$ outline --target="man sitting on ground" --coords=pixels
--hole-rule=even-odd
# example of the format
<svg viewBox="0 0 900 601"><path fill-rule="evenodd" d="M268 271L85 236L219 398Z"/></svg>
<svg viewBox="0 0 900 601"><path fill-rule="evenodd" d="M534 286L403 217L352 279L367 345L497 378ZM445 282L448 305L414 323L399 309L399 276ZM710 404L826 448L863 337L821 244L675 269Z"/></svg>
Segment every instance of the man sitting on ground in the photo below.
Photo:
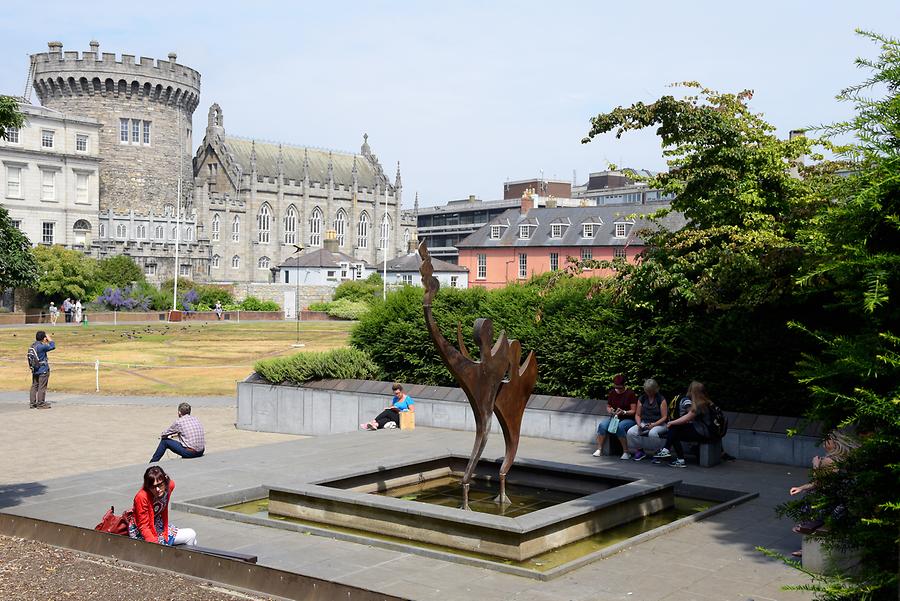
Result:
<svg viewBox="0 0 900 601"><path fill-rule="evenodd" d="M199 457L203 455L205 450L205 437L203 427L199 420L191 415L191 406L184 402L178 405L178 419L162 432L160 443L149 463L159 462L167 449L186 459ZM174 438L181 438L180 442Z"/></svg>

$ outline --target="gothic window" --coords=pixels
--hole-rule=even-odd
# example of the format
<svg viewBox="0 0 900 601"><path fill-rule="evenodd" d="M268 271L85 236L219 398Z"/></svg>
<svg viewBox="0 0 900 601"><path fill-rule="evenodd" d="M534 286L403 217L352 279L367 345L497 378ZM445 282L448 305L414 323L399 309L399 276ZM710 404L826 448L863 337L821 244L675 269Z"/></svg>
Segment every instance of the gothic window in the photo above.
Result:
<svg viewBox="0 0 900 601"><path fill-rule="evenodd" d="M146 227L143 223L136 226L136 238L140 240L146 239Z"/></svg>
<svg viewBox="0 0 900 601"><path fill-rule="evenodd" d="M384 215L382 221L380 230L380 249L385 250L387 249L389 241L389 237L391 225L391 220L388 215Z"/></svg>
<svg viewBox="0 0 900 601"><path fill-rule="evenodd" d="M185 228L184 233L185 237L183 238L187 241L193 241L193 235L194 231L193 227L189 226Z"/></svg>
<svg viewBox="0 0 900 601"><path fill-rule="evenodd" d="M268 269L270 264L270 260L268 257L264 256L258 259L258 268L261 269Z"/></svg>
<svg viewBox="0 0 900 601"><path fill-rule="evenodd" d="M339 209L334 222L334 228L339 247L343 247L345 242L346 214L343 209Z"/></svg>
<svg viewBox="0 0 900 601"><path fill-rule="evenodd" d="M234 255L232 258L231 264L233 269L238 269L240 266L240 258L238 255Z"/></svg>
<svg viewBox="0 0 900 601"><path fill-rule="evenodd" d="M237 242L240 240L240 217L237 215L235 215L232 224L232 241Z"/></svg>
<svg viewBox="0 0 900 601"><path fill-rule="evenodd" d="M360 216L357 228L357 248L364 249L368 247L368 242L369 220L368 214L364 211Z"/></svg>
<svg viewBox="0 0 900 601"><path fill-rule="evenodd" d="M160 240L164 239L164 227L161 225L157 225L155 229L155 233L154 237Z"/></svg>
<svg viewBox="0 0 900 601"><path fill-rule="evenodd" d="M215 214L212 220L212 241L219 241L220 231L220 218L218 214Z"/></svg>
<svg viewBox="0 0 900 601"><path fill-rule="evenodd" d="M268 204L263 204L259 211L257 218L258 242L261 243L269 243L270 239L270 212Z"/></svg>
<svg viewBox="0 0 900 601"><path fill-rule="evenodd" d="M164 207L164 216L169 217L171 217L175 215L175 209L174 205L170 204L166 204Z"/></svg>
<svg viewBox="0 0 900 601"><path fill-rule="evenodd" d="M116 237L120 239L126 238L127 234L127 225L120 223L116 225Z"/></svg>
<svg viewBox="0 0 900 601"><path fill-rule="evenodd" d="M315 207L312 213L312 215L309 221L309 245L314 247L322 245L321 243L322 212L319 207Z"/></svg>
<svg viewBox="0 0 900 601"><path fill-rule="evenodd" d="M173 226L171 230L171 239L174 241L178 241L178 231L177 226Z"/></svg>
<svg viewBox="0 0 900 601"><path fill-rule="evenodd" d="M211 266L214 268L219 268L220 264L220 256L216 254L217 255L213 255L211 262Z"/></svg>
<svg viewBox="0 0 900 601"><path fill-rule="evenodd" d="M99 237L102 239L106 238L106 224L101 223L99 227Z"/></svg>
<svg viewBox="0 0 900 601"><path fill-rule="evenodd" d="M285 214L284 221L284 244L296 244L297 240L297 213L295 208L292 204L288 208Z"/></svg>

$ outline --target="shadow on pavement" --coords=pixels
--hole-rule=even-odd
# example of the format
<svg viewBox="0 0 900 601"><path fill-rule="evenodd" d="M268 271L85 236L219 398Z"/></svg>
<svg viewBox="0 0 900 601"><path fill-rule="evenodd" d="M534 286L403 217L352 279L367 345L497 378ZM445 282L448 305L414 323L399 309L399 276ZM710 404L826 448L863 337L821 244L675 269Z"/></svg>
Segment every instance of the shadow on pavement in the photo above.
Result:
<svg viewBox="0 0 900 601"><path fill-rule="evenodd" d="M27 482L5 485L0 485L0 509L19 505L24 498L42 495L47 487L41 483L35 482Z"/></svg>

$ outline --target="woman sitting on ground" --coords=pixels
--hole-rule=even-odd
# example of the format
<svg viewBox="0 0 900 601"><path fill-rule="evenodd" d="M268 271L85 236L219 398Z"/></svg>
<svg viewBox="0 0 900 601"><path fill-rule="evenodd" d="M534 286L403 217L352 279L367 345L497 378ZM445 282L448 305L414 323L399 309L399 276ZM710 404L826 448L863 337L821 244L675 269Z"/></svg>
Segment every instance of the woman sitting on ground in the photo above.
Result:
<svg viewBox="0 0 900 601"><path fill-rule="evenodd" d="M648 444L653 451L659 449L661 440L667 434L666 423L668 416L667 400L659 391L659 384L653 379L647 379L644 384L644 393L638 399L635 421L636 425L632 426L627 433L628 447L634 453L633 460L640 461L646 457L645 449Z"/></svg>
<svg viewBox="0 0 900 601"><path fill-rule="evenodd" d="M391 405L385 409L371 421L366 423L360 424L360 429L369 430L398 428L400 424L400 412L414 412L414 400L403 391L402 385L398 384L393 384L392 388L394 395Z"/></svg>
<svg viewBox="0 0 900 601"><path fill-rule="evenodd" d="M600 420L597 430L597 448L592 455L599 458L603 453L602 449L607 435L610 422L614 418L618 418L619 422L615 433L622 445L623 453L620 459L625 460L631 458L626 433L635 423L634 419L636 411L637 399L636 394L625 386L625 376L619 373L613 380L613 389L609 391L606 410L608 415Z"/></svg>
<svg viewBox="0 0 900 601"><path fill-rule="evenodd" d="M128 525L128 532L130 537L164 545L197 545L197 539L195 531L189 528L177 528L169 524L168 515L169 502L175 487L174 481L159 466L151 466L144 472L143 486L134 497L133 516Z"/></svg>
<svg viewBox="0 0 900 601"><path fill-rule="evenodd" d="M688 388L687 395L692 401L689 410L667 424L666 444L653 456L653 463L659 464L664 460L671 459L670 466L681 468L686 467L683 453L682 442L707 442L711 440L710 432L706 421L709 410L710 400L702 383L693 380Z"/></svg>

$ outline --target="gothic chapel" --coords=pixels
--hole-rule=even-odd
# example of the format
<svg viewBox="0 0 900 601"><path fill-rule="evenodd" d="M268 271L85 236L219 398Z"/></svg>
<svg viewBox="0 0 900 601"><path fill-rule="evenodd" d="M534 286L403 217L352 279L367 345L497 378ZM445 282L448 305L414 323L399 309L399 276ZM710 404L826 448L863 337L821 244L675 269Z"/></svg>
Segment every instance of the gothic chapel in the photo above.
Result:
<svg viewBox="0 0 900 601"><path fill-rule="evenodd" d="M205 136L193 160L194 204L198 217L198 237L209 239L212 249L209 278L213 282L272 282L272 270L294 254L298 245L306 252L321 248L325 237L332 231L341 252L371 264L391 259L405 252L406 242L415 231L415 223L405 223L401 214L401 180L399 166L393 184L388 180L380 163L370 149L366 134L359 154L271 143L225 135L221 108L215 103L210 108Z"/></svg>

